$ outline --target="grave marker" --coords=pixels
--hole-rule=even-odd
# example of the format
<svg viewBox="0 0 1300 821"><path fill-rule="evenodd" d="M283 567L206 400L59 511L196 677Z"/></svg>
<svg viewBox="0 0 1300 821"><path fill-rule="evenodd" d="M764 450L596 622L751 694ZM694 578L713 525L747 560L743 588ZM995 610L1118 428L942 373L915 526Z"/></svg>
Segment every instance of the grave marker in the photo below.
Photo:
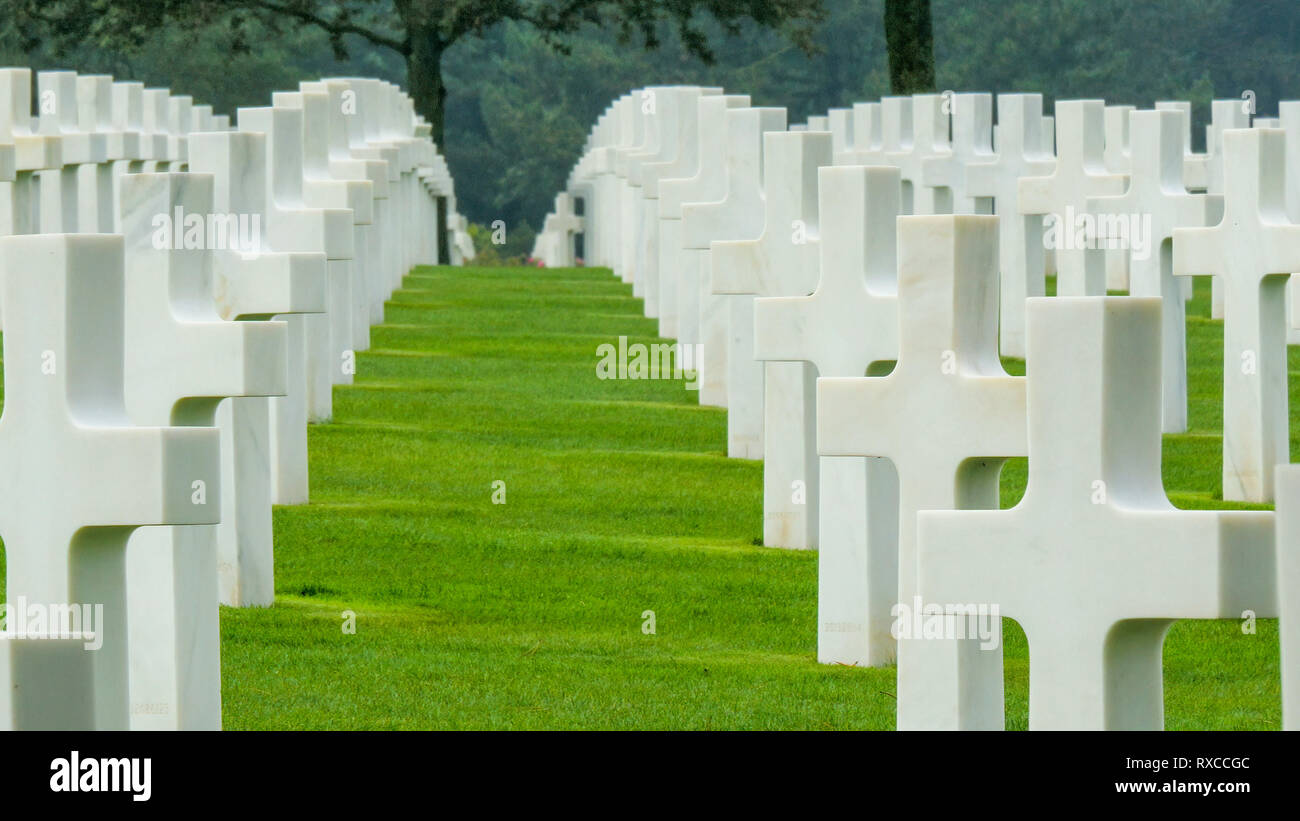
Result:
<svg viewBox="0 0 1300 821"><path fill-rule="evenodd" d="M811 363L820 377L860 377L872 363L898 358L898 315L895 223L901 206L901 180L896 167L820 167L818 189L821 220L820 281L811 296L760 298L755 301L755 359L767 361L799 361ZM874 667L894 659L896 643L890 632L892 605L897 601L897 482L893 469L882 460L847 456L820 456L819 465L818 661Z"/></svg>
<svg viewBox="0 0 1300 821"><path fill-rule="evenodd" d="M898 728L988 729L1002 725L1001 654L981 648L978 639L928 638L934 628L953 629L952 616L922 617L924 605L944 601L918 577L916 517L920 510L998 507L999 475L1005 458L1025 455L1025 379L1006 375L997 355L997 275L996 217L979 215L902 217L898 222L900 344L897 365L887 377L819 379L817 395L818 446L823 455L886 457L898 475L898 592L900 632L898 646ZM912 623L925 626L920 637L905 629ZM905 615L920 609L915 620Z"/></svg>
<svg viewBox="0 0 1300 821"><path fill-rule="evenodd" d="M1125 185L1124 175L1106 173L1103 160L1104 144L1104 103L1099 100L1059 101L1056 106L1057 160L1052 175L1023 178L1019 183L1018 206L1020 214L1051 217L1051 224L1046 224L1044 243L1052 245L1057 272L1057 294L1064 296L1102 294L1106 287L1104 259L1096 249L1089 248L1092 236L1080 219L1086 212L1088 196L1122 195Z"/></svg>
<svg viewBox="0 0 1300 821"><path fill-rule="evenodd" d="M1128 259L1130 295L1162 298L1162 327L1163 431L1171 434L1187 430L1187 369L1184 295L1179 280L1174 277L1171 244L1175 228L1214 225L1222 211L1221 197L1188 193L1182 181L1183 151L1180 115L1174 111L1134 111L1130 118L1131 135L1130 180L1128 191L1121 196L1089 197L1089 211L1098 218L1099 237L1125 240L1129 248L1118 248Z"/></svg>
<svg viewBox="0 0 1300 821"><path fill-rule="evenodd" d="M762 423L763 366L752 358L753 316L752 297L715 294L712 279L712 240L751 239L762 234L764 221L761 178L764 133L785 130L786 113L784 108L740 108L725 112L726 193L721 200L705 203L685 203L682 208L683 247L705 252L700 255L700 342L703 354L699 401L703 404L728 407L728 457L762 459Z"/></svg>
<svg viewBox="0 0 1300 821"><path fill-rule="evenodd" d="M6 326L4 340L6 404L0 420L0 451L7 469L0 473L0 535L5 545L7 601L42 606L69 604L104 605L93 635L103 645L89 654L77 640L48 645L40 638L6 640L0 658L9 669L0 723L28 729L126 729L129 724L126 549L129 536L138 526L215 524L219 502L217 432L210 428L132 427L123 400L124 337L123 244L122 236L59 234L0 238ZM41 688L49 686L70 700L44 698ZM70 613L64 612L53 632L71 628ZM205 500L195 502L195 482L207 488Z"/></svg>
<svg viewBox="0 0 1300 821"><path fill-rule="evenodd" d="M996 156L969 164L966 169L966 189L974 197L992 197L999 222L1001 354L1024 358L1024 304L1027 297L1045 295L1045 264L1042 237L1042 216L1021 214L1017 206L1019 177L1045 177L1053 171L1054 159L1039 148L1042 138L1040 132L1042 97L1037 94L1004 94L998 96L999 142Z"/></svg>
<svg viewBox="0 0 1300 821"><path fill-rule="evenodd" d="M1238 618L1246 608L1262 616L1276 611L1272 566L1272 513L1176 510L1165 496L1160 475L1160 302L1152 297L1030 299L1028 379L1029 485L1021 502L1010 510L926 511L918 518L921 587L936 602L989 602L1024 628L1030 648L1029 728L1159 730L1163 725L1161 646L1168 628L1177 618Z"/></svg>
<svg viewBox="0 0 1300 821"><path fill-rule="evenodd" d="M714 293L761 296L805 296L814 290L818 273L818 250L817 168L831 164L830 135L825 132L770 132L763 135L763 233L756 239L712 242L712 280ZM816 373L805 362L766 362L763 371L764 544L804 549L817 545L817 467L813 407ZM740 331L733 313L731 334ZM728 409L737 408L729 397Z"/></svg>
<svg viewBox="0 0 1300 821"><path fill-rule="evenodd" d="M1224 173L1223 220L1213 227L1175 229L1173 237L1173 274L1178 275L1210 275L1220 282L1224 301L1223 496L1224 500L1261 502L1272 501L1274 466L1289 462L1284 287L1290 272L1300 270L1300 227L1287 222L1283 183L1285 172L1284 133L1275 129L1227 130L1221 135Z"/></svg>

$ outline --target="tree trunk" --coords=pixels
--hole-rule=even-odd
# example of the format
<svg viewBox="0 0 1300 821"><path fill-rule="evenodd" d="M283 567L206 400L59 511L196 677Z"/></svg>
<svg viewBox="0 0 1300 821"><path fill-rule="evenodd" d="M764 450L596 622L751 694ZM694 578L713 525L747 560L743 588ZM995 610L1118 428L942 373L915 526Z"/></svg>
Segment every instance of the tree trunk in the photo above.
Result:
<svg viewBox="0 0 1300 821"><path fill-rule="evenodd" d="M406 56L409 91L413 99L416 113L424 117L432 124L432 138L441 151L444 133L444 109L446 97L446 88L442 78L441 61L445 46L436 28L430 25L416 24L409 27L410 52Z"/></svg>
<svg viewBox="0 0 1300 821"><path fill-rule="evenodd" d="M884 19L892 94L905 95L936 91L935 68L930 0L885 0Z"/></svg>
<svg viewBox="0 0 1300 821"><path fill-rule="evenodd" d="M446 90L442 77L441 60L446 45L435 27L427 24L411 24L408 28L410 50L407 56L408 84L416 113L423 116L432 125L431 136L440 154L445 156L444 137L444 113ZM447 229L447 202L445 197L439 197L437 202L435 231L438 264L449 264L449 237Z"/></svg>

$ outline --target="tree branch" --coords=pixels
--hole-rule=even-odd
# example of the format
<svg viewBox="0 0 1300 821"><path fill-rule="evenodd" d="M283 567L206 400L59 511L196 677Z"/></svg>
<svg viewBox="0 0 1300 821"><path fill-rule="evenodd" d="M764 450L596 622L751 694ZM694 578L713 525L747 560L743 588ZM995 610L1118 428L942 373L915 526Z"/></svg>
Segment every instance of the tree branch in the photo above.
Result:
<svg viewBox="0 0 1300 821"><path fill-rule="evenodd" d="M305 9L274 2L270 0L240 0L247 7L292 17L302 22L318 26L332 35L354 34L362 37L377 45L388 47L405 56L410 52L410 41L384 35L361 26L338 19L330 20Z"/></svg>

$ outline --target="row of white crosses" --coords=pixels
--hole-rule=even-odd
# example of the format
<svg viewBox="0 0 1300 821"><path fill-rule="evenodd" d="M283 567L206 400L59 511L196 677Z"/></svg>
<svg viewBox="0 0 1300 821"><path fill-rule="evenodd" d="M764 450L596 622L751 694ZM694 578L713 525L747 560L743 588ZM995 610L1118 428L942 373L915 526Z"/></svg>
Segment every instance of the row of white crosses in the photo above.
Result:
<svg viewBox="0 0 1300 821"><path fill-rule="evenodd" d="M363 78L327 79L274 95L270 107L239 109L236 128L188 98L107 77L48 71L37 76L37 119L31 117L31 76L26 69L0 69L0 232L6 381L0 440L6 463L0 529L6 552L6 601L15 609L0 647L0 728L220 729L221 718L218 604L267 607L275 600L271 507L308 501L306 423L331 418L331 386L348 382L389 297L412 265L437 263L441 217L456 247L442 250L457 262L472 255L448 170L408 97L390 84ZM102 615L86 624L80 605L102 605ZM23 608L46 608L38 623Z"/></svg>
<svg viewBox="0 0 1300 821"><path fill-rule="evenodd" d="M1283 282L1300 267L1300 214L1300 104L1282 104L1279 131L1240 128L1238 101L1216 101L1205 155L1191 151L1189 104L1164 101L1148 112L1091 100L1057 102L1055 117L1043 117L1040 94L999 95L995 128L991 94L920 95L857 104L785 131L784 110L749 108L748 99L699 88L652 88L621 97L600 118L555 213L567 215L560 254L582 232L588 264L607 265L644 297L663 334L704 344L700 401L728 408L728 454L764 460L764 532L767 545L820 548L818 659L830 663L880 665L898 657L899 727L990 728L1003 725L1001 649L959 636L960 618L925 610L925 603L994 602L1026 628L1031 644L1031 727L1162 727L1159 647L1174 619L1283 615L1285 722L1300 728L1300 611L1286 609L1300 582L1300 512L1300 482L1288 467ZM1169 505L1159 481L1160 433L1186 430L1185 282L1188 275L1213 275L1225 307L1224 497L1257 501L1271 500L1274 468L1292 498L1278 500L1282 536L1275 556L1272 513L1182 512ZM1067 241L1045 249L1045 216L1066 232L1066 214L1091 217L1098 239L1124 238L1121 215L1150 215L1147 255L1132 242L1107 251ZM1014 455L1030 457L1030 490L1015 509L997 512L999 467ZM998 354L1027 357L1028 378L1006 376ZM899 633L895 603L915 612L915 631ZM1056 265L1059 298L1044 299L1044 276ZM881 361L897 362L887 376L863 376ZM1103 297L1108 286L1130 291L1131 297ZM671 160L676 179L655 176Z"/></svg>

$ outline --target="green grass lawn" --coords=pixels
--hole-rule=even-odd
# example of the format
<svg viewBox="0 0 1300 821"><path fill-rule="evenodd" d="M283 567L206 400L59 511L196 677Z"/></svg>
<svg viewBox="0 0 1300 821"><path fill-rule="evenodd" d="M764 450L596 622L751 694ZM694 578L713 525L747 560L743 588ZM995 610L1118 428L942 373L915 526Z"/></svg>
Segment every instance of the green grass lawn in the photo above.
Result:
<svg viewBox="0 0 1300 821"><path fill-rule="evenodd" d="M373 329L373 349L359 356L356 384L335 390L335 421L310 427L312 504L275 510L277 605L268 609L222 609L224 727L228 729L551 728L634 729L888 729L894 724L894 669L861 669L816 664L816 553L761 548L761 464L725 458L725 411L698 407L696 394L674 381L602 381L595 378L596 346L607 341L654 342L656 322L642 317L641 301L605 269L470 268L417 268L387 305L386 323ZM1261 621L1256 635L1244 635L1237 622L1180 622L1165 644L1166 724L1171 729L1276 729L1280 724L1276 622ZM1164 475L1172 500L1181 507L1220 507L1221 323L1208 320L1208 282L1203 280L1189 309L1191 431L1165 439ZM1011 728L1027 726L1027 652L1023 633L1006 623L1007 717ZM1003 503L1013 505L1023 491L1024 459L1003 470ZM656 634L641 632L646 610L655 612ZM505 482L506 504L491 503L496 481ZM348 610L356 614L355 636L340 629ZM1023 362L1006 360L1009 371L1023 374ZM1300 382L1292 350L1292 393Z"/></svg>

